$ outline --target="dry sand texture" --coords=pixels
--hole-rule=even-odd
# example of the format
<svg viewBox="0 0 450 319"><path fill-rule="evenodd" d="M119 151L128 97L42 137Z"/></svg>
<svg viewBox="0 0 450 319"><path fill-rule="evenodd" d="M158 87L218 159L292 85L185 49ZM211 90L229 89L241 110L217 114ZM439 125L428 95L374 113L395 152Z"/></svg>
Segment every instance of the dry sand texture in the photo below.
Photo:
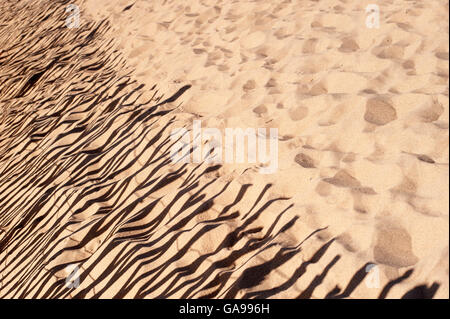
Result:
<svg viewBox="0 0 450 319"><path fill-rule="evenodd" d="M0 1L0 256L0 297L74 297L255 298L352 298L449 297L448 248L449 242L448 29L448 1L365 0L211 1L204 0L172 1L39 0L19 1ZM172 164L169 158L171 128L192 127L193 120L201 120L204 127L224 128L279 128L279 168L274 175L261 175L256 164ZM72 2L81 8L80 28L67 29L65 8ZM366 28L366 5L376 3L380 9L380 28ZM69 265L80 266L80 287L66 287ZM377 266L368 274L366 269L371 263ZM373 284L374 275L379 274L379 285Z"/></svg>

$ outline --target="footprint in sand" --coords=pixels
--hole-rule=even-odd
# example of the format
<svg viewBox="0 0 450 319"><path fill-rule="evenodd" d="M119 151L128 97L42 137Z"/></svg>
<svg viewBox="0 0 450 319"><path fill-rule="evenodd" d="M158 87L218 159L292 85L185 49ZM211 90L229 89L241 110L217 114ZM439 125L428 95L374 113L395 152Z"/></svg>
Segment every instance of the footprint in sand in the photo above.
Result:
<svg viewBox="0 0 450 319"><path fill-rule="evenodd" d="M410 235L407 230L399 226L393 225L387 222L385 222L378 226L376 237L376 242L373 249L374 257L376 262L398 268L411 266L417 263L418 259L414 254L412 250L412 240Z"/></svg>
<svg viewBox="0 0 450 319"><path fill-rule="evenodd" d="M378 98L372 98L367 101L366 106L366 112L363 118L368 122L377 125L384 125L397 119L397 114L395 109L388 101Z"/></svg>

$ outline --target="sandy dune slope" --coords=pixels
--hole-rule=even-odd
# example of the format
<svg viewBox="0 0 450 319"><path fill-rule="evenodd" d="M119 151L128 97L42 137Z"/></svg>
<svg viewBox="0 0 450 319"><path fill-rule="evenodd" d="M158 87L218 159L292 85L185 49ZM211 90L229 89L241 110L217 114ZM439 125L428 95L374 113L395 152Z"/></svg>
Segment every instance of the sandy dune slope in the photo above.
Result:
<svg viewBox="0 0 450 319"><path fill-rule="evenodd" d="M449 298L448 252L449 248L449 104L448 1L364 0L244 0L240 1L208 0L107 0L2 0L0 10L0 298L444 298ZM240 163L172 162L171 153L175 144L170 132L182 128L194 133L194 123L223 132L230 128L277 129L277 169L271 174L261 174L264 163ZM368 28L366 7L374 3L380 8L379 28ZM68 4L80 7L79 27L67 28ZM77 283L70 284L75 266Z"/></svg>

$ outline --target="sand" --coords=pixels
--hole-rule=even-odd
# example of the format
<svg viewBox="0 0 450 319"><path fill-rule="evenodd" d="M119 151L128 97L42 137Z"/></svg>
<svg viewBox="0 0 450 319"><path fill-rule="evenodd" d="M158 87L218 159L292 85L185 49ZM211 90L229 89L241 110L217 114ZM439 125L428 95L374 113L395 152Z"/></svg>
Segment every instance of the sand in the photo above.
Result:
<svg viewBox="0 0 450 319"><path fill-rule="evenodd" d="M449 249L448 1L365 1L358 0L284 1L169 1L120 1L86 0L74 2L81 8L80 29L64 29L65 1L53 5L61 9L51 14L64 31L53 30L50 22L33 18L40 27L26 35L39 62L26 52L18 54L10 38L16 18L11 14L0 19L0 77L0 211L0 297L207 298L354 298L449 297L448 253ZM260 174L261 163L225 163L217 168L206 163L168 164L170 128L184 127L190 130L195 120L201 120L203 128L278 128L278 169L272 174ZM53 65L30 89L23 86L36 68L47 66L58 54L65 63L57 69ZM75 290L64 287L68 264L80 265L81 283ZM374 2L380 7L380 28L367 28L365 8ZM31 1L29 9L22 8L17 16L27 18L47 1ZM76 48L95 26L100 26L92 42ZM163 101L185 87L180 97ZM155 117L146 111L156 104ZM368 280L379 274L374 287ZM22 24L17 32L31 27ZM37 41L40 33L46 44Z"/></svg>

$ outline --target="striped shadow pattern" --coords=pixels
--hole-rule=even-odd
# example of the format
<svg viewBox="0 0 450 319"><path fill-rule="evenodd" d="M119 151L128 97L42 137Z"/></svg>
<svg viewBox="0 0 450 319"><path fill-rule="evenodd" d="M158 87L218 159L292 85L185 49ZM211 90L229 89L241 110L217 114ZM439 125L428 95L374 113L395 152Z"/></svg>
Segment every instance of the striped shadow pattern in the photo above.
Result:
<svg viewBox="0 0 450 319"><path fill-rule="evenodd" d="M65 27L67 0L7 1L0 2L0 113L0 298L269 298L273 297L312 298L317 288L329 278L342 256L329 253L335 239L318 240L317 236L326 229L309 230L302 225L290 199L273 195L270 185L254 185L220 177L220 165L171 163L169 154L174 141L170 139L171 128L185 125L176 109L188 85L166 96L155 87L147 88L133 80L132 73L111 37L105 36L112 30L107 20L84 23L77 30ZM330 298L349 298L366 276L364 263L344 287L337 285L325 297ZM68 266L79 267L79 287L67 286ZM405 294L432 296L438 287L436 283L430 287L417 287ZM391 288L411 274L411 270L398 279L387 284L379 296L385 298ZM288 232L300 232L301 241L294 240ZM308 276L308 270L317 265L320 271ZM302 253L306 247L314 252L308 256Z"/></svg>

